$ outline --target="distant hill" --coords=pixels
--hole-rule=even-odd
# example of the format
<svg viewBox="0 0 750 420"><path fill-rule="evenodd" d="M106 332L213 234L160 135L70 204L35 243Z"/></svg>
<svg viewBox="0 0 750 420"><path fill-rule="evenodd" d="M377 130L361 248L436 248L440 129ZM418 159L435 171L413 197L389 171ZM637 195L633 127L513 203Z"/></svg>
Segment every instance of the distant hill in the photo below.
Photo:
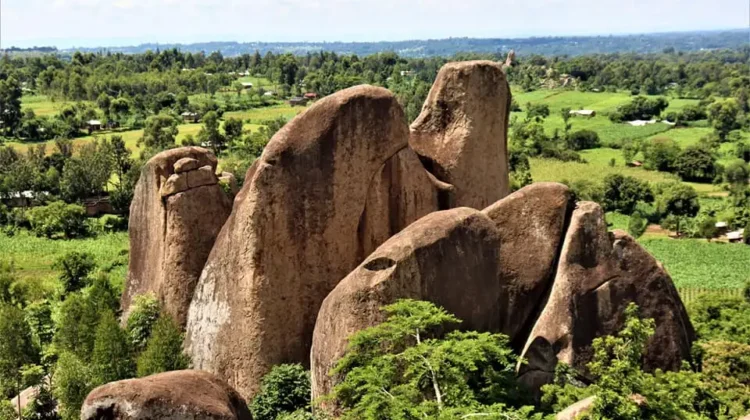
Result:
<svg viewBox="0 0 750 420"><path fill-rule="evenodd" d="M219 51L226 56L235 56L259 51L263 54L269 51L276 53L284 53L288 52L301 55L322 50L345 54L368 55L391 50L405 57L451 56L458 53L495 53L515 49L520 55L579 55L601 53L629 52L644 53L660 52L668 48L673 48L678 51L693 51L705 49L736 48L750 44L750 29L735 30L665 33L607 36L580 36L517 38L513 39L497 38L488 39L468 38L455 38L428 40L412 40L393 42L213 42L186 44L163 44L153 43L122 47L77 48L62 50L61 53L109 51L115 53L140 53L150 50L176 48L185 52L209 52Z"/></svg>

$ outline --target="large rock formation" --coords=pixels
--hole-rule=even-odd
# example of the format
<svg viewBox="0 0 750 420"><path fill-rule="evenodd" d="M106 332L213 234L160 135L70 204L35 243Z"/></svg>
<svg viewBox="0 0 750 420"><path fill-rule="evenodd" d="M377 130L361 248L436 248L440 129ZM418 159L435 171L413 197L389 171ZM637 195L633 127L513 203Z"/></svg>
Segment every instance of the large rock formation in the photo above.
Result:
<svg viewBox="0 0 750 420"><path fill-rule="evenodd" d="M500 312L501 332L509 336L516 350L520 351L544 301L545 295L551 286L563 237L565 233L567 218L572 210L573 202L570 190L562 184L550 183L537 183L524 188L487 208L483 212L493 220L501 237L499 253L500 275L499 281L503 285Z"/></svg>
<svg viewBox="0 0 750 420"><path fill-rule="evenodd" d="M159 153L148 161L142 170L130 209L130 258L127 282L121 304L126 315L134 296L149 292L154 293L166 309L180 324L184 325L195 286L217 235L231 210L231 202L218 184L215 172L217 160L209 151L196 147L184 147Z"/></svg>
<svg viewBox="0 0 750 420"><path fill-rule="evenodd" d="M509 174L506 142L511 99L511 93L501 64L489 61L447 63L440 71L419 117L412 123L410 144L420 157L427 168L437 179L455 186L451 202L453 207L465 206L481 210L509 194Z"/></svg>
<svg viewBox="0 0 750 420"><path fill-rule="evenodd" d="M81 420L154 420L165 419L220 420L252 420L246 403L238 393L219 378L206 372L186 370L163 373L139 379L126 380L107 384L94 389L86 398L81 411Z"/></svg>
<svg viewBox="0 0 750 420"><path fill-rule="evenodd" d="M322 304L315 329L311 359L311 370L314 399L331 391L336 379L327 375L345 351L348 337L353 333L383 321L381 307L404 298L432 301L463 320L462 328L485 331L498 331L500 327L498 315L501 311L498 257L500 237L492 220L481 212L467 207L430 214L416 222L381 246L331 292Z"/></svg>
<svg viewBox="0 0 750 420"><path fill-rule="evenodd" d="M243 187L236 197L232 213L219 236L199 280L188 317L186 348L196 368L208 370L228 379L245 397L251 396L273 364L288 362L308 362L314 324L320 305L327 294L379 244L412 222L437 209L437 190L408 146L409 132L402 109L392 94L385 89L368 86L360 86L342 91L321 100L290 122L274 136L248 173Z"/></svg>
<svg viewBox="0 0 750 420"><path fill-rule="evenodd" d="M528 362L520 368L521 380L535 390L551 381L558 359L583 371L592 356L591 345L594 338L615 333L622 327L625 309L631 301L640 306L642 315L656 320L656 332L650 343L644 362L644 368L679 369L682 360L689 358L694 334L685 310L669 276L653 258L631 238L622 232L608 233L601 208L593 203L582 203L574 210L570 191L564 185L547 183L530 185L480 212L466 208L434 213L419 220L383 244L328 295L321 308L316 324L311 355L313 396L319 397L330 392L339 379L328 374L345 351L348 337L357 331L382 322L381 307L402 298L427 300L436 303L465 321L460 328L506 333Z"/></svg>
<svg viewBox="0 0 750 420"><path fill-rule="evenodd" d="M548 300L527 340L522 356L528 361L519 371L521 381L535 389L552 380L556 364L560 361L569 364L581 372L586 372L586 364L592 357L591 345L594 338L615 333L623 326L625 307L633 301L640 307L642 317L655 319L656 328L644 357L644 368L651 370L656 368L678 370L682 360L689 359L694 332L684 307L669 276L658 262L630 237L623 232L608 233L602 210L596 203L580 203L573 213L561 253L556 275Z"/></svg>

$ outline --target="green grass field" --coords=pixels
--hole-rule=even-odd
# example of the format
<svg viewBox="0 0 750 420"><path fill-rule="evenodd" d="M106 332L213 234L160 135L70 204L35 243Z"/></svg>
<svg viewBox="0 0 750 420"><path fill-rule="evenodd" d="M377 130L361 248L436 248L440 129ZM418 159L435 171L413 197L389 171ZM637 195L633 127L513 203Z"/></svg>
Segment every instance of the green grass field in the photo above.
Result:
<svg viewBox="0 0 750 420"><path fill-rule="evenodd" d="M115 266L110 273L111 282L118 287L122 287L127 269L127 263L128 237L127 233L120 233L101 235L95 238L91 238L71 240L52 240L44 238L39 238L26 231L20 231L13 236L8 236L0 232L0 261L13 264L19 278L27 282L37 292L50 291L57 285L57 273L52 267L55 260L69 251L90 252L94 257L99 269L107 269L114 263L121 264Z"/></svg>
<svg viewBox="0 0 750 420"><path fill-rule="evenodd" d="M677 287L689 287L713 289L720 289L741 288L750 278L750 247L742 244L733 244L713 242L709 243L705 240L693 239L643 238L638 241L658 260L662 262L672 277Z"/></svg>
<svg viewBox="0 0 750 420"><path fill-rule="evenodd" d="M40 116L52 116L58 113L62 108L62 107L68 103L67 101L56 101L45 95L23 95L21 101L22 109L30 109L34 111L35 115Z"/></svg>

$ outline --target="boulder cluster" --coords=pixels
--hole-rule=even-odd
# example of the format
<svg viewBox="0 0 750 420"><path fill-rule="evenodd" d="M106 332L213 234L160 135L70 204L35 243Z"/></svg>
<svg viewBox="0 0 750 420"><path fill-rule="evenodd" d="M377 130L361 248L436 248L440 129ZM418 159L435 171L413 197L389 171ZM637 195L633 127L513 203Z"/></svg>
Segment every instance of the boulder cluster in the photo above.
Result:
<svg viewBox="0 0 750 420"><path fill-rule="evenodd" d="M261 378L277 363L302 363L311 367L314 398L329 393L339 378L329 375L352 333L382 321L381 307L404 297L432 301L464 320L462 328L508 334L515 349L529 362L519 367L519 378L534 389L550 381L558 360L583 370L590 357L593 338L615 332L622 326L625 306L634 301L657 324L643 364L648 369L676 369L688 355L695 334L671 279L662 266L624 232L608 233L601 208L596 203L576 203L567 187L551 183L534 184L510 195L507 143L508 118L511 95L501 64L487 61L450 63L441 70L418 119L409 128L402 108L389 90L371 86L352 87L320 100L277 133L247 173L244 184L231 204L216 176L216 159L203 148L181 148L157 154L144 168L130 212L131 262L122 306L126 313L134 295L152 291L186 329L185 349L195 369L207 371L227 381L243 398L250 399L259 389ZM140 405L138 391L174 380L174 385L219 390L190 383L208 377L184 373L106 385L90 394L84 412L124 412ZM212 407L232 413L232 389L217 391ZM169 388L159 401L169 401L181 390ZM90 418L143 418L131 415Z"/></svg>

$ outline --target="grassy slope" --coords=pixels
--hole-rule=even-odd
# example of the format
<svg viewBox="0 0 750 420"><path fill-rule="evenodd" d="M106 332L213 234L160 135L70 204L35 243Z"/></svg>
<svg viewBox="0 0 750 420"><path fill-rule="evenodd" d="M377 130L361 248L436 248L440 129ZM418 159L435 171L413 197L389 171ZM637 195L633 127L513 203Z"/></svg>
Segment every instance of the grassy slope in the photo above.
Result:
<svg viewBox="0 0 750 420"><path fill-rule="evenodd" d="M16 235L10 236L0 233L0 261L13 263L19 277L38 287L34 287L35 290L51 290L57 284L56 273L52 268L54 261L59 257L70 251L88 252L94 255L96 261L101 268L123 258L120 254L128 250L128 233L121 233L102 235L95 238L91 238L72 240L53 240L36 237L26 231L19 231ZM111 280L118 288L122 286L127 268L126 265L117 267L111 271Z"/></svg>

